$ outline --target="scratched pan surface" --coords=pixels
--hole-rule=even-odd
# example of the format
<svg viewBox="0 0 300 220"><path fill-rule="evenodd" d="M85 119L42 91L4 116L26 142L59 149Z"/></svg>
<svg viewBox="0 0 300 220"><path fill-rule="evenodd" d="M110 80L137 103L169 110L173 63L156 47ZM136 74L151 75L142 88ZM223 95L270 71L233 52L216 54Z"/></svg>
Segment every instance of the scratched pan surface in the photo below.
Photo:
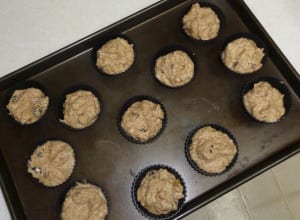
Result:
<svg viewBox="0 0 300 220"><path fill-rule="evenodd" d="M135 174L146 166L157 164L165 164L177 170L185 181L187 190L186 204L177 218L182 217L275 164L299 151L300 123L299 80L297 74L250 12L241 0L227 1L211 0L223 11L226 23L218 39L208 44L201 44L188 38L181 30L179 23L182 16L190 6L192 1L164 1L146 10L94 34L2 79L0 97L1 102L0 125L1 158L0 162L1 184L14 219L58 219L62 197L67 189L77 180L88 179L101 185L107 193L110 204L109 219L143 219L136 210L131 200L130 191ZM184 153L184 141L190 130L200 124L215 123L224 126L234 134L239 146L239 158L231 170L219 177L207 177L196 172L188 163ZM152 143L141 145L131 143L120 134L117 127L116 120L120 106L131 97L138 95L150 95L160 100L166 108L168 115L168 123L162 135ZM286 118L277 124L267 125L252 120L242 108L240 95L243 87L248 81L261 76L272 76L284 81L291 93L292 106ZM76 153L77 163L72 177L63 185L53 188L46 188L36 183L26 171L26 162L34 148L42 141L54 138L60 139L71 143ZM259 36L266 43L270 55L262 69L254 75L238 77L227 72L218 59L218 49L225 38L237 32L251 32ZM96 89L102 98L103 104L102 113L99 120L91 127L82 131L73 131L60 124L57 119L56 103L65 90L75 85L87 85ZM5 109L7 92L16 83L26 79L30 79L41 83L47 91L50 98L50 107L44 118L33 126L20 126L7 117ZM189 85L180 89L165 88L154 80L151 71L152 58L162 49L173 45L180 45L193 52L198 63L197 75ZM97 72L93 66L91 57L93 46L115 34L126 34L136 45L136 62L128 72L117 77L107 77Z"/></svg>

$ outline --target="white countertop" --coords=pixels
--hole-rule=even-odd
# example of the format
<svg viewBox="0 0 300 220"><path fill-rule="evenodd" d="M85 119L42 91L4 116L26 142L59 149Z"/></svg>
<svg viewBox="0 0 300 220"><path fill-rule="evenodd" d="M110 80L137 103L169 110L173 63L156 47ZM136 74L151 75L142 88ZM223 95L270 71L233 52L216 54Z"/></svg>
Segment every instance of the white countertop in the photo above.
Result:
<svg viewBox="0 0 300 220"><path fill-rule="evenodd" d="M34 0L28 0L24 1L16 0L4 1L6 0L0 0L0 58L1 62L0 67L0 77L5 75L48 54L57 50L102 28L127 16L153 3L157 2L157 0L92 0L87 1L83 0L46 0L42 1ZM299 73L300 71L300 46L299 42L300 36L300 0L245 0L263 25ZM4 201L2 193L0 191L0 220L9 220L10 217Z"/></svg>

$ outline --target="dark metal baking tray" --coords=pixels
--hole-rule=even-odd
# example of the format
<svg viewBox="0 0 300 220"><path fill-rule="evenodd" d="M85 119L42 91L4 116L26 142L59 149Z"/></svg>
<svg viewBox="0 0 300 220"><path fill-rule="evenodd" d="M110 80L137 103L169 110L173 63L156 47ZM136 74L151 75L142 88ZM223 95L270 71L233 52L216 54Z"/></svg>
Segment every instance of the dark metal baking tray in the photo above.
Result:
<svg viewBox="0 0 300 220"><path fill-rule="evenodd" d="M287 158L299 152L300 128L300 89L299 76L242 0L210 0L223 11L226 23L219 37L211 43L201 44L185 36L180 27L180 20L193 1L169 0L160 2L77 42L2 78L0 82L1 89L0 96L2 111L5 107L8 90L18 82L29 79L42 83L50 95L50 107L44 118L39 122L31 126L20 126L12 121L3 110L0 114L0 163L1 185L13 219L59 219L59 207L64 193L75 180L87 179L100 184L107 193L110 203L110 212L109 219L142 219L131 201L130 190L135 174L146 166L156 164L165 164L174 168L181 174L186 184L187 192L186 204L177 218L179 219ZM239 144L239 159L230 171L218 177L203 176L192 169L184 155L184 141L190 130L196 126L208 123L217 123L229 129L235 136ZM120 134L117 127L116 120L120 106L129 98L141 94L150 95L157 98L165 105L168 115L168 124L162 135L152 143L141 145L131 143ZM278 123L269 125L262 124L253 120L244 112L240 100L241 89L248 81L260 76L273 76L285 82L291 93L292 105L287 117ZM36 145L44 140L53 138L61 139L73 144L77 158L77 165L71 178L63 185L53 188L46 188L36 183L26 171L26 162ZM253 75L238 77L227 72L218 59L218 48L225 39L236 32L251 32L263 40L270 53L263 68ZM58 122L56 112L56 104L64 90L79 84L84 84L94 87L102 97L103 103L102 115L95 125L83 131L69 130ZM187 86L180 89L169 89L162 86L154 80L151 74L152 57L161 49L171 45L181 45L194 53L199 65L196 78ZM93 46L113 35L122 33L129 37L136 45L136 61L130 71L117 77L107 77L97 72L93 66L91 55Z"/></svg>

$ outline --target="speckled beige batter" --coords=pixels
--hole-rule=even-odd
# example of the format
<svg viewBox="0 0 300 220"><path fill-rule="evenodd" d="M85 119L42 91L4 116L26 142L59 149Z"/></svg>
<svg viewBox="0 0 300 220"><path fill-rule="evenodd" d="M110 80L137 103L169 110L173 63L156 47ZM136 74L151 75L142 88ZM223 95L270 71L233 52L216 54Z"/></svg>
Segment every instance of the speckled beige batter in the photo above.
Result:
<svg viewBox="0 0 300 220"><path fill-rule="evenodd" d="M177 51L172 52L160 57L156 60L155 69L155 75L158 80L165 85L172 87L177 87L182 86L186 84L193 78L194 74L194 64L192 60L187 53L184 52L179 50L175 50Z"/></svg>
<svg viewBox="0 0 300 220"><path fill-rule="evenodd" d="M100 113L100 104L97 98L92 92L84 90L78 90L78 91L71 93L66 96L66 99L63 106L64 119L60 121L75 129L82 129L87 127L91 125L97 120L98 116Z"/></svg>
<svg viewBox="0 0 300 220"><path fill-rule="evenodd" d="M197 131L192 138L191 144L189 148L190 155L192 159L197 165L200 169L205 171L209 173L219 173L223 172L230 163L231 163L237 152L237 149L232 139L226 134L211 127L210 125L206 127L202 128Z"/></svg>
<svg viewBox="0 0 300 220"><path fill-rule="evenodd" d="M247 111L255 118L260 121L269 122L275 122L279 120L285 113L284 100L284 95L280 93L277 89L273 87L267 82L259 82L254 84L254 88L245 94L243 98L244 104Z"/></svg>
<svg viewBox="0 0 300 220"><path fill-rule="evenodd" d="M151 213L156 215L167 214L173 211L178 209L178 204L180 199L184 198L183 189L184 189L179 179L178 179L171 173L166 169L161 169L157 170L149 171L143 179L137 191L137 199L140 204Z"/></svg>
<svg viewBox="0 0 300 220"><path fill-rule="evenodd" d="M104 220L108 213L108 208L107 201L101 189L94 185L87 183L77 183L77 185L68 191L62 207L61 218L63 220Z"/></svg>
<svg viewBox="0 0 300 220"><path fill-rule="evenodd" d="M49 98L39 89L35 88L27 88L29 89L16 90L13 94L9 101L8 105L6 106L9 111L10 115L17 121L22 124L31 124L36 122L40 119L41 119L47 110L49 102Z"/></svg>
<svg viewBox="0 0 300 220"><path fill-rule="evenodd" d="M255 42L252 40L245 38L239 38L229 43L226 47L222 54L222 59L224 64L230 69L235 72L242 74L249 74L254 72L258 70L262 67L262 62L264 55L264 49L262 48L258 48Z"/></svg>
<svg viewBox="0 0 300 220"><path fill-rule="evenodd" d="M201 7L199 3L194 3L196 4L193 4L190 10L183 18L183 28L186 33L187 34L193 38L197 39L198 40L210 40L216 37L217 37L220 27L220 20L218 16L211 8L207 7Z"/></svg>
<svg viewBox="0 0 300 220"><path fill-rule="evenodd" d="M160 105L155 103L148 100L143 100L134 103L126 110L122 117L121 126L127 134L137 140L146 141L152 138L157 135L162 128L163 125L164 113Z"/></svg>
<svg viewBox="0 0 300 220"><path fill-rule="evenodd" d="M67 143L60 141L57 140L53 141L48 141L42 145L38 146L34 152L31 156L30 160L28 162L28 166L27 171L42 184L49 187L53 187L61 184L65 182L69 178L72 173L73 169L75 165L75 159L74 152L71 146Z"/></svg>
<svg viewBox="0 0 300 220"><path fill-rule="evenodd" d="M117 38L109 41L100 48L97 52L97 60L96 64L98 68L102 69L104 73L111 75L115 75L120 74L124 72L133 64L134 60L134 53L133 44L129 44L128 41L122 38L119 37Z"/></svg>

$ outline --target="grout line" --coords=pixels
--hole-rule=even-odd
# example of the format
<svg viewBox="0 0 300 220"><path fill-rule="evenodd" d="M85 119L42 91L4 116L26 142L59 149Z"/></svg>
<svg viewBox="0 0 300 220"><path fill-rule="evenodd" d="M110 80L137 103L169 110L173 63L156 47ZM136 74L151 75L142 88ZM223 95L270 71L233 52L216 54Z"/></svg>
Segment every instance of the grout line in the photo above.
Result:
<svg viewBox="0 0 300 220"><path fill-rule="evenodd" d="M277 179L276 174L275 174L273 169L269 170L271 171L271 174L275 180L276 184L280 191L283 197L285 196L285 194L282 188L279 180Z"/></svg>
<svg viewBox="0 0 300 220"><path fill-rule="evenodd" d="M206 214L206 219L209 220L209 217L208 212L206 206L202 208L204 208L205 216Z"/></svg>
<svg viewBox="0 0 300 220"><path fill-rule="evenodd" d="M250 214L250 210L248 209L246 199L245 199L243 194L240 190L240 188L237 189L237 190L239 194L243 204L243 206L245 209L248 216L250 220L252 219Z"/></svg>
<svg viewBox="0 0 300 220"><path fill-rule="evenodd" d="M283 188L280 183L280 182L277 177L273 169L269 170L271 171L272 175L273 176L278 187L282 195L285 196L285 194Z"/></svg>
<svg viewBox="0 0 300 220"><path fill-rule="evenodd" d="M296 219L293 212L292 211L288 204L287 199L287 195L285 194L283 189L281 185L279 180L277 178L275 173L273 169L271 169L271 172L279 189L281 193L283 198L283 202L284 202L287 208L287 209L294 220L295 219Z"/></svg>
<svg viewBox="0 0 300 220"><path fill-rule="evenodd" d="M202 212L203 212L206 217L206 218L204 219L209 220L208 212L207 211L206 206L205 206L201 208L189 215L184 218L184 219L190 216L191 215L196 215L198 218L197 213Z"/></svg>

